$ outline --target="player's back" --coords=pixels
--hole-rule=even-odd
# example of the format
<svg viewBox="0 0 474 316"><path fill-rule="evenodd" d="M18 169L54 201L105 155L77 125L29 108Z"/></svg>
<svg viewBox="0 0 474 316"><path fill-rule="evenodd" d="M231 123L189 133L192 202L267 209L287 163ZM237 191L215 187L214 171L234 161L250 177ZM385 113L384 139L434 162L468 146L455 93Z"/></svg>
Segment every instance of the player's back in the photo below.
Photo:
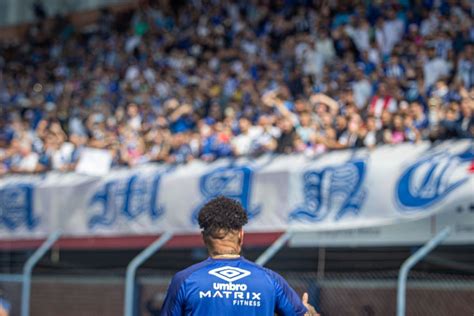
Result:
<svg viewBox="0 0 474 316"><path fill-rule="evenodd" d="M208 259L176 274L171 283L162 311L162 315L185 315L202 316L207 315L244 316L272 316L276 313L280 315L304 315L306 311L298 296L282 277L270 270L261 267L241 257L234 259Z"/></svg>

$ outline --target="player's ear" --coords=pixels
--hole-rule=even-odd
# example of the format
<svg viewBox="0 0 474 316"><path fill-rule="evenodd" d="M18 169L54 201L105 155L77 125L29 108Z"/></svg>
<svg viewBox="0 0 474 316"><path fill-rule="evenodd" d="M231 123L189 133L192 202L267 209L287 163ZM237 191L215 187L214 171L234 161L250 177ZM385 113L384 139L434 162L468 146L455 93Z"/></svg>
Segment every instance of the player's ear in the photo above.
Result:
<svg viewBox="0 0 474 316"><path fill-rule="evenodd" d="M239 232L240 246L242 246L244 238L244 231L242 227Z"/></svg>

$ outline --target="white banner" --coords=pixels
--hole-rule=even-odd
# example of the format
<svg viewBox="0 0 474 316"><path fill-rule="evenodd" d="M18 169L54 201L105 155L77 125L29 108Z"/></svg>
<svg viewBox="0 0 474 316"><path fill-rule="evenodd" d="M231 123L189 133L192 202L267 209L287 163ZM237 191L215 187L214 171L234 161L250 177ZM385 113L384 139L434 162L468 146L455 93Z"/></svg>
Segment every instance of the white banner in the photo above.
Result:
<svg viewBox="0 0 474 316"><path fill-rule="evenodd" d="M6 239L43 237L58 228L67 236L124 235L137 235L156 234L170 229L178 233L197 232L196 216L201 206L214 196L225 195L239 200L248 212L250 220L246 229L253 232L282 231L292 227L298 230L335 230L373 227L429 217L438 212L474 207L474 174L471 170L474 158L474 140L441 142L436 146L426 143L415 145L384 146L371 151L364 149L356 151L336 151L311 159L301 155L265 157L254 160L243 159L234 161L222 160L210 164L199 161L176 167L152 164L133 169L113 170L106 176L98 177L76 174L51 173L39 176L12 176L0 180L0 238Z"/></svg>

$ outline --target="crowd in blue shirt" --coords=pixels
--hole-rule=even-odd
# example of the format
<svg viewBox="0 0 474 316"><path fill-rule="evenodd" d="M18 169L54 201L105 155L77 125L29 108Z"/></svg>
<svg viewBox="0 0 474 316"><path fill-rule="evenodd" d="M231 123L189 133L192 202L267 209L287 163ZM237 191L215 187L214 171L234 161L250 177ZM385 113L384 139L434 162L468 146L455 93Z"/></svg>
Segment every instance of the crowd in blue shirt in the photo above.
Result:
<svg viewBox="0 0 474 316"><path fill-rule="evenodd" d="M72 170L85 147L101 148L112 153L114 166L134 166L148 162L185 163L195 159L210 161L223 157L256 156L266 153L302 153L311 157L336 149L365 147L372 148L378 145L465 137L472 138L474 134L474 3L468 0L317 1L262 1L141 1L135 10L118 14L103 10L95 24L79 28L63 17L36 21L18 43L0 43L0 174Z"/></svg>

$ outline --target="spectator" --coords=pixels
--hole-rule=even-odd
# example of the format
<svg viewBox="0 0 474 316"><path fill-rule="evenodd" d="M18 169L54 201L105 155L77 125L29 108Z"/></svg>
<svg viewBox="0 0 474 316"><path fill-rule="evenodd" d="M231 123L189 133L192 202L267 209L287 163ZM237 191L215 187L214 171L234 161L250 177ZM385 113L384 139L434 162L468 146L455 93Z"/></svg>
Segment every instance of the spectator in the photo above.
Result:
<svg viewBox="0 0 474 316"><path fill-rule="evenodd" d="M234 153L236 156L249 155L251 154L254 147L254 143L260 131L257 127L253 127L249 119L244 117L239 120L239 132L237 136L233 139L232 144Z"/></svg>
<svg viewBox="0 0 474 316"><path fill-rule="evenodd" d="M362 70L358 69L356 72L355 77L356 81L353 84L352 89L354 97L354 101L358 109L361 110L364 108L372 94L372 87L370 82L364 74Z"/></svg>
<svg viewBox="0 0 474 316"><path fill-rule="evenodd" d="M448 76L451 70L447 60L435 55L435 49L428 49L428 55L424 64L423 69L425 81L424 84L425 84L424 89L426 90L438 80L444 77Z"/></svg>
<svg viewBox="0 0 474 316"><path fill-rule="evenodd" d="M369 113L373 115L377 118L380 118L383 112L386 111L393 113L397 111L397 102L395 98L389 94L387 86L385 83L381 83L376 94L372 98L369 105Z"/></svg>
<svg viewBox="0 0 474 316"><path fill-rule="evenodd" d="M461 114L460 121L458 127L458 135L459 137L468 138L472 137L473 134L474 136L474 118L472 105L469 104L469 101L465 100L464 100L461 105Z"/></svg>
<svg viewBox="0 0 474 316"><path fill-rule="evenodd" d="M361 119L358 115L354 115L349 119L347 130L344 131L341 135L338 140L340 145L342 145L342 148L351 148L358 147L360 143L359 136L359 132L361 127L360 124Z"/></svg>
<svg viewBox="0 0 474 316"><path fill-rule="evenodd" d="M375 117L371 116L369 116L367 120L366 131L363 142L365 146L371 149L372 149L377 145L383 143L383 133L382 129L377 129L377 126Z"/></svg>
<svg viewBox="0 0 474 316"><path fill-rule="evenodd" d="M279 129L281 130L281 134L279 138L278 137L276 152L279 153L283 153L287 154L293 152L299 140L298 135L295 130L293 123L290 118L284 117L279 123Z"/></svg>

